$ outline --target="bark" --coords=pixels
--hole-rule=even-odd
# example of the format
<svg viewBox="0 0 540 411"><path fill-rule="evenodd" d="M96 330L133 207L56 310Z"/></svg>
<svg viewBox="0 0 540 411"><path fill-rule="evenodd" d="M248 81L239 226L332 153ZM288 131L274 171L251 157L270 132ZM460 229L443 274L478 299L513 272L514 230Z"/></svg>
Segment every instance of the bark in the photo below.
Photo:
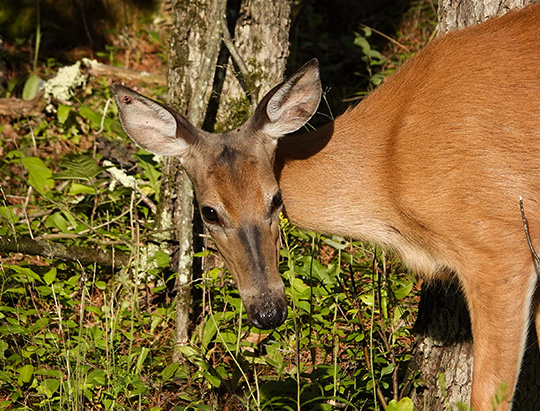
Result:
<svg viewBox="0 0 540 411"><path fill-rule="evenodd" d="M47 103L41 96L40 96L33 100L25 100L14 98L0 98L0 116L18 117L35 116L41 115Z"/></svg>
<svg viewBox="0 0 540 411"><path fill-rule="evenodd" d="M168 103L182 113L196 126L200 126L203 122L206 106L211 92L214 73L220 46L221 36L220 26L209 22L218 21L225 13L227 1L199 0L184 1L178 0L173 3L174 23L170 43L168 77ZM193 245L193 189L177 158L165 158L163 166L160 200L160 207L157 218L157 230L165 234L164 240L173 239L176 246L173 262L173 267L178 273L176 282L177 298L175 345L184 345L188 342L189 318L191 302L192 263ZM172 357L177 361L180 354L175 350Z"/></svg>
<svg viewBox="0 0 540 411"><path fill-rule="evenodd" d="M460 29L480 23L491 17L504 14L511 9L521 8L534 1L528 0L469 0L463 1L443 0L439 0L438 16L439 20L438 30L441 34L453 30Z"/></svg>
<svg viewBox="0 0 540 411"><path fill-rule="evenodd" d="M413 331L416 335L416 343L410 369L419 373L419 380L423 382L409 394L418 410L440 411L452 409L452 405L458 402L468 403L470 399L470 393L472 370L472 340L470 320L466 301L457 281L444 282L438 281L423 284L417 320Z"/></svg>
<svg viewBox="0 0 540 411"><path fill-rule="evenodd" d="M247 73L240 73L239 62L230 58L226 58L221 65L224 78L220 91L220 103L216 115L216 127L218 131L235 127L242 123L250 112L250 100L246 95L245 90L238 86L238 77L240 76L253 101L257 102L273 87L283 80L287 60L289 53L288 42L290 21L291 3L287 0L267 2L259 0L245 0L241 3L236 22L232 27L231 34L235 48L246 66ZM231 113L237 112L248 111L242 116L231 116Z"/></svg>
<svg viewBox="0 0 540 411"><path fill-rule="evenodd" d="M411 363L411 370L419 373L419 379L424 383L410 392L416 408L420 410L439 411L454 409L457 402L469 403L473 363L472 348L472 338L468 311L464 296L457 282L446 283L436 282L424 285L415 329L417 340ZM532 1L524 0L469 0L463 1L439 0L439 32L445 32L477 24L495 15L503 14L510 9L521 7ZM532 324L524 360L514 399L514 410L525 411L538 409L538 394L540 390L540 356L535 332Z"/></svg>
<svg viewBox="0 0 540 411"><path fill-rule="evenodd" d="M117 251L110 252L106 250L74 246L70 246L45 240L38 240L20 237L16 237L0 235L0 253L21 253L31 255L38 255L49 258L54 258L66 261L78 261L83 264L98 264L107 267L112 267L118 269L128 266L130 262L130 253L126 253Z"/></svg>

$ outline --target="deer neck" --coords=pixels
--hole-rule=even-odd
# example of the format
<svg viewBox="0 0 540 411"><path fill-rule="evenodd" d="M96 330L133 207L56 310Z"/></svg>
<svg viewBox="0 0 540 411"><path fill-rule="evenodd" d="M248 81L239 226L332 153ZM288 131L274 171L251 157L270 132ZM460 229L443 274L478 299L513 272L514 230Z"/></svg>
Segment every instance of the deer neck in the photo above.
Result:
<svg viewBox="0 0 540 411"><path fill-rule="evenodd" d="M386 243L386 239L381 237L381 227L388 218L389 206L389 192L383 181L386 167L384 141L385 125L378 122L376 117L364 112L361 104L354 109L348 111L334 121L314 131L294 136L287 136L279 141L276 157L276 173L283 196L286 213L291 222L299 227L329 234L334 234Z"/></svg>

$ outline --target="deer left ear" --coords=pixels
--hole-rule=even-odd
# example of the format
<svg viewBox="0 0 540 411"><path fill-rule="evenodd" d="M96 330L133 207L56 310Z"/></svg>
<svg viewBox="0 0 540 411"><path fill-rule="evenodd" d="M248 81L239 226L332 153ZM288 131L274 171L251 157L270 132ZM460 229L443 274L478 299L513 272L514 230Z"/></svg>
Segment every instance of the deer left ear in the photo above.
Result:
<svg viewBox="0 0 540 411"><path fill-rule="evenodd" d="M319 71L319 66L316 58L307 63L290 78L274 88L263 99L255 111L254 118L256 128L275 139L297 130L308 122L315 113L319 105L322 93Z"/></svg>
<svg viewBox="0 0 540 411"><path fill-rule="evenodd" d="M131 139L148 151L155 154L182 157L197 138L197 129L178 113L172 109L148 98L120 84L114 84L113 88L121 122L124 129Z"/></svg>

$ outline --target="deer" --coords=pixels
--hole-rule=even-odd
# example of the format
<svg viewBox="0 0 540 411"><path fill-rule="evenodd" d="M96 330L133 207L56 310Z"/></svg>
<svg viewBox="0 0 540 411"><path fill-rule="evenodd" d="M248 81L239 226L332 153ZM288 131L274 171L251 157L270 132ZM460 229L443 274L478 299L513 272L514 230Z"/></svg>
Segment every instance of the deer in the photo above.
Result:
<svg viewBox="0 0 540 411"><path fill-rule="evenodd" d="M510 410L531 316L540 337L540 299L538 268L532 252L540 247L540 4L489 19L477 26L437 37L359 103L330 122L312 131L301 130L317 111L322 93L318 61L313 59L265 95L247 122L234 130L213 134L196 128L179 113L120 84L113 85L121 123L132 140L151 153L178 157L193 184L202 219L234 278L251 323L260 329L279 327L288 316L284 285L278 270L280 239L280 211L296 226L318 232L373 242L398 253L406 265L427 279L457 277L466 297L472 323L474 364L470 405L477 411L492 410L495 394L506 385L506 395L498 410ZM525 234L519 203L521 197L526 208L529 239Z"/></svg>

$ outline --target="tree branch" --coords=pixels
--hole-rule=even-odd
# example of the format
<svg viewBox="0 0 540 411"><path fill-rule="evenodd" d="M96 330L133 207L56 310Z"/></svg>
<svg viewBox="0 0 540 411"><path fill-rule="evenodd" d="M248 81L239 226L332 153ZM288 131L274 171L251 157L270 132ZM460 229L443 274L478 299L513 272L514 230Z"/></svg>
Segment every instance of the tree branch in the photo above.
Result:
<svg viewBox="0 0 540 411"><path fill-rule="evenodd" d="M244 90L250 100L252 111L255 111L256 105L257 107L257 102L254 94L250 91L246 80L248 79L249 73L247 66L242 58L239 53L235 46L228 28L226 17L222 16L221 20L222 34L222 40L229 52L233 61L235 62L239 70L242 78L239 78L239 82L241 86Z"/></svg>
<svg viewBox="0 0 540 411"><path fill-rule="evenodd" d="M0 235L0 253L21 253L31 255L38 255L50 258L55 258L66 261L78 261L84 264L91 264L95 263L107 267L112 267L118 269L128 266L130 261L130 254L125 252L115 251L112 252L104 250L74 246L70 246L45 240L37 240L26 238Z"/></svg>

